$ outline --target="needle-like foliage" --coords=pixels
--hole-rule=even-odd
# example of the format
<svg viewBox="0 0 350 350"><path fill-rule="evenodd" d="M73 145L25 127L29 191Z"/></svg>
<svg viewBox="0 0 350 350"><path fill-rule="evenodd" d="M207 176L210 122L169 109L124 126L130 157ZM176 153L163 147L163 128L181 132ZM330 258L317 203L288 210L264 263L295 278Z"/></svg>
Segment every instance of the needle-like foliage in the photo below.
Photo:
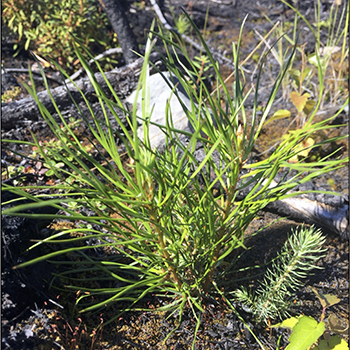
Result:
<svg viewBox="0 0 350 350"><path fill-rule="evenodd" d="M319 230L317 230L313 227L309 228L301 227L298 231L294 231L282 249L278 259L274 260L271 267L266 272L265 277L256 292L243 288L237 290L235 295L237 299L247 305L258 321L266 321L270 319L282 318L288 315L288 311L291 305L292 292L299 288L312 269L317 268L316 261L322 257L324 238Z"/></svg>

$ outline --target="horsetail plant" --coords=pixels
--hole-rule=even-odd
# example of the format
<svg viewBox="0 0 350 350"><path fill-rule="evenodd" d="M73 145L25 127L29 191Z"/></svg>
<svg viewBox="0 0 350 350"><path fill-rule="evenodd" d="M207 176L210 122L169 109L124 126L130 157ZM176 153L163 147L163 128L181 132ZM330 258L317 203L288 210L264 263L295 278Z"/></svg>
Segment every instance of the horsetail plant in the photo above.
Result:
<svg viewBox="0 0 350 350"><path fill-rule="evenodd" d="M235 294L236 298L247 306L259 322L280 318L287 316L291 305L292 292L298 289L302 284L302 280L306 278L309 273L312 269L317 268L316 262L326 250L321 248L325 240L320 231L312 227L310 228L302 227L297 231L296 229L285 244L278 258L266 272L264 278L256 292L243 288L237 290Z"/></svg>
<svg viewBox="0 0 350 350"><path fill-rule="evenodd" d="M270 202L292 196L290 192L295 186L343 166L347 160L323 158L316 163L306 162L292 164L287 161L296 154L297 145L314 132L329 128L333 117L313 124L307 123L287 140L282 141L273 153L264 160L251 161L251 152L268 116L289 63L284 66L273 87L262 116L258 119L257 106L260 73L257 81L253 114L249 116L245 108L246 94L239 65L239 43L234 48L235 80L233 97L220 74L218 63L214 60L199 31L188 17L200 39L217 79L218 90L212 95L203 82L196 66L191 61L183 44L158 33L167 53L164 62L172 77L176 77L185 90L191 102L191 108L187 108L174 87L172 98L179 98L193 131L176 130L172 122L170 104L166 107L167 125L158 125L165 135L165 146L163 151L152 148L148 131L151 121L152 108L149 101L149 59L154 43L152 30L147 44L137 92L143 96L142 115L138 115L135 105L131 111L127 110L107 80L112 99L108 97L97 82L91 69L78 49L77 54L91 81L104 116L103 121L97 118L89 102L77 86L88 108L90 115L84 114L77 104L77 112L89 128L100 159L90 156L66 122L52 96L52 101L58 115L65 128L60 128L59 124L39 100L33 84L28 90L37 103L43 116L58 140L64 138L64 154L74 157L74 162L51 149L51 155L66 165L52 170L60 181L52 186L27 186L15 187L4 184L3 190L13 192L18 198L27 200L26 204L15 204L19 199L8 201L13 206L5 210L2 214L43 219L69 220L75 223L75 227L58 231L38 241L31 249L45 243L55 247L54 251L17 266L22 267L45 260L71 266L59 275L68 279L70 289L83 291L77 300L83 311L97 311L113 303L123 312L137 309L139 301L151 294L170 299L169 303L156 309L177 313L180 322L185 308L192 310L198 330L207 297L216 294L233 253L244 247L245 231L260 210ZM115 133L108 112L114 118L125 136L120 135L127 154L122 155L116 144ZM293 171L293 177L281 179L276 185L273 181L280 170ZM46 164L50 163L44 148L33 135L34 143ZM49 206L57 209L57 214L35 214L35 209ZM100 286L93 287L84 285L89 275L93 281L103 281ZM179 51L186 57L191 67L187 69L178 58ZM144 139L137 138L138 123L143 123ZM129 125L124 124L115 109L121 110ZM66 205L73 202L82 210L77 211ZM105 252L101 257L93 253L97 248ZM195 152L200 149L203 156L199 159ZM246 192L244 199L237 196L242 191ZM115 320L121 314L117 314L107 322ZM173 87L171 78L167 78L168 84ZM39 189L50 191L37 194ZM66 182L68 177L77 181Z"/></svg>

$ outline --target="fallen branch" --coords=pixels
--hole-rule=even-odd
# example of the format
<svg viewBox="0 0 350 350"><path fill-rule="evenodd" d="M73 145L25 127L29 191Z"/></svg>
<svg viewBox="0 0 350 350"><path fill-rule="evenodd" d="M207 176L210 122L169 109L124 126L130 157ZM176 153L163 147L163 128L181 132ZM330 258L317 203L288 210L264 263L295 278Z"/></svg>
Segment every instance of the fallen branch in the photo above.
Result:
<svg viewBox="0 0 350 350"><path fill-rule="evenodd" d="M29 69L23 68L7 68L3 67L2 70L2 74L7 73L19 73L30 74L30 73ZM62 84L62 81L48 75L47 74L46 78L55 82L59 84ZM32 74L37 75L41 77L41 73L40 71L32 70Z"/></svg>
<svg viewBox="0 0 350 350"><path fill-rule="evenodd" d="M12 129L16 129L27 125L32 122L41 120L41 114L37 105L33 98L29 97L18 101L14 101L2 104L1 110L2 112L2 130L8 131ZM78 89L82 91L85 97L91 102L95 102L97 98L90 80L87 76L76 81L75 84L69 83L64 86L60 86L51 90L51 93L60 109L62 113L71 108L75 111L77 111L71 99L70 93L77 104L84 100ZM125 99L135 88L138 80L139 71L143 63L143 58L140 58L132 63L105 73L106 78L110 83L114 90L121 99ZM50 113L55 113L56 111L49 94L46 90L38 93L39 100ZM95 76L97 81L103 89L107 92L109 91L106 81L101 73L96 73ZM150 60L154 63L159 60L159 53L153 53Z"/></svg>
<svg viewBox="0 0 350 350"><path fill-rule="evenodd" d="M90 65L99 60L105 57L110 56L114 54L122 54L122 51L123 52L121 48L111 48L98 55L88 61ZM29 69L23 68L2 68L2 73L22 73L29 74ZM75 80L84 72L84 68L81 68L77 71L67 79L65 81L66 84L70 83L70 82ZM61 85L62 84L62 80L47 75L46 78L51 80ZM41 76L41 72L36 70L32 70L31 72L36 75L37 75Z"/></svg>

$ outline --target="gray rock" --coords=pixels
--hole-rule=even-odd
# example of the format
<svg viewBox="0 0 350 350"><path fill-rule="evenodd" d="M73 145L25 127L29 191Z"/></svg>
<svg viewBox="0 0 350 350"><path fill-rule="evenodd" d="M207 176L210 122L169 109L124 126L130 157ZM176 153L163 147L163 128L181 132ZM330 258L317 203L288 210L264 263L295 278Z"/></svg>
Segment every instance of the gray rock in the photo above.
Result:
<svg viewBox="0 0 350 350"><path fill-rule="evenodd" d="M191 105L190 100L183 87L179 84L179 80L167 72L161 74L159 73L149 76L149 86L150 102L149 113L152 111L150 122L166 126L166 113L167 103L169 103L173 125L177 129L187 131L192 130L191 126L179 98L182 102L189 110ZM158 126L150 124L149 131L149 135L151 147L161 149L164 147L166 137L163 131ZM142 108L142 89L139 93L137 101L137 116L143 118L139 120L141 125L138 129L138 135L141 140L144 137L143 130L142 119L147 117L143 115ZM127 102L133 104L136 97L136 90L128 97ZM176 96L165 80L166 78L173 87L177 85L178 96Z"/></svg>

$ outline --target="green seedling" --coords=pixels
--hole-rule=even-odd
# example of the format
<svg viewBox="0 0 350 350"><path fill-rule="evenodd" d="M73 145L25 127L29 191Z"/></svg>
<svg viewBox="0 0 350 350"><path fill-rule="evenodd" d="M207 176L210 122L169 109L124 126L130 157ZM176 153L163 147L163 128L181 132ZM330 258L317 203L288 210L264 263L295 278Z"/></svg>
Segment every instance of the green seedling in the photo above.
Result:
<svg viewBox="0 0 350 350"><path fill-rule="evenodd" d="M21 88L17 86L16 85L13 89L5 91L1 96L1 102L4 103L10 102L14 100L21 92Z"/></svg>
<svg viewBox="0 0 350 350"><path fill-rule="evenodd" d="M302 284L302 280L315 266L316 261L321 258L324 251L321 247L324 242L324 238L319 231L316 231L313 227L309 228L302 227L299 231L293 232L291 236L285 244L277 259L273 260L272 267L267 270L265 278L256 292L243 288L240 289L235 292L235 297L246 305L259 322L264 321L268 323L272 320L286 315L292 304L292 292L299 288Z"/></svg>
<svg viewBox="0 0 350 350"><path fill-rule="evenodd" d="M6 178L9 179L13 178L13 183L15 186L20 184L24 182L25 177L21 177L20 175L31 173L34 173L34 169L30 166L24 167L26 166L15 166L9 165L11 166L5 166L5 170L1 173L2 178Z"/></svg>
<svg viewBox="0 0 350 350"><path fill-rule="evenodd" d="M318 322L313 318L305 315L289 318L271 327L274 328L283 328L292 330L292 334L289 338L289 343L285 350L304 350L308 349L317 350L348 350L349 348L345 340L338 335L348 335L348 326L343 327L343 322L332 312L328 317L327 322L325 322L325 317L326 309L340 302L340 299L334 295L328 294L323 294L312 288L323 308L320 320L322 321ZM336 335L332 335L329 333L336 333Z"/></svg>
<svg viewBox="0 0 350 350"><path fill-rule="evenodd" d="M246 110L246 99L252 91L246 91L239 58L240 40L233 47L233 61L235 66L234 91L230 93L219 68L197 27L186 14L203 47L219 88L212 94L201 79L202 69L195 66L181 40L177 41L151 29L145 51L144 61L136 94L142 97L142 112L137 112L136 102L131 110L127 110L106 78L106 85L112 97L107 97L81 51L84 47L76 48L77 56L84 67L95 91L103 118L98 118L83 92L75 85L87 107L88 115L76 104L79 115L92 135L99 158L88 152L68 124L51 94L52 101L59 123L40 101L33 82L28 89L62 148L59 152L52 147L48 154L33 134L34 142L46 164L51 165L50 160L65 163L64 167L50 166L58 180L52 185L38 187L51 191L38 193L35 186L14 187L4 183L3 190L15 193L21 199L26 198L26 204L17 204L15 199L2 214L43 219L67 220L91 224L91 228L64 229L40 240L29 249L34 249L43 244L56 245L54 251L25 262L15 268L23 268L45 260L65 264L65 271L59 276L69 281L65 288L76 292L83 291L75 300L80 312L98 312L113 304L117 311L105 324L113 322L127 311L140 310L140 303L146 296L155 295L165 303L153 311L167 311L171 317L176 317L180 326L185 310L193 316L194 324L193 350L207 300L219 297L225 279L235 284L232 267L239 256L239 249L245 249L245 231L263 208L271 202L293 196L292 188L344 166L348 160L322 158L316 162L301 162L293 164L288 161L300 152L298 145L313 134L334 126L330 124L336 116L332 115L314 124L310 116L302 128L278 145L270 155L256 162L251 161L252 150L260 135L291 62L296 46L291 52L274 83L262 114L256 114L262 66L259 71L254 96L254 105L251 113ZM149 90L150 55L153 49L155 35L163 44L166 55L163 59L168 71L180 82L190 100L190 108L186 107L175 88L172 97L178 99L192 128L191 132L177 129L173 123L169 100L164 112L166 120L163 126L155 123L151 120L152 109ZM152 124L159 127L165 138L164 151L152 148L148 128ZM122 129L121 140L126 151L122 154L115 141L115 129L110 118ZM274 184L274 180L279 171L293 170L293 177ZM57 214L36 214L34 209L49 206L57 209ZM91 277L105 280L101 288L86 284ZM81 272L82 266L72 255L84 264L84 278L74 278ZM181 63L178 52L189 62L189 69ZM203 158L197 158L194 153L199 146L203 152ZM140 123L143 127L143 141L137 136ZM73 201L85 210L71 210ZM100 258L93 254L97 248L105 253ZM70 77L57 63L53 62L65 77ZM248 192L243 200L239 200L239 191ZM299 275L309 272L300 265ZM105 77L102 67L96 62L99 72ZM43 78L48 90L49 86L43 73ZM92 239L97 245L87 244ZM175 328L166 336L165 343ZM171 87L170 78L164 78ZM309 234L312 242L316 235ZM317 245L313 251L320 251ZM216 193L215 186L221 188ZM319 83L323 86L322 76ZM123 120L117 110L123 114Z"/></svg>

